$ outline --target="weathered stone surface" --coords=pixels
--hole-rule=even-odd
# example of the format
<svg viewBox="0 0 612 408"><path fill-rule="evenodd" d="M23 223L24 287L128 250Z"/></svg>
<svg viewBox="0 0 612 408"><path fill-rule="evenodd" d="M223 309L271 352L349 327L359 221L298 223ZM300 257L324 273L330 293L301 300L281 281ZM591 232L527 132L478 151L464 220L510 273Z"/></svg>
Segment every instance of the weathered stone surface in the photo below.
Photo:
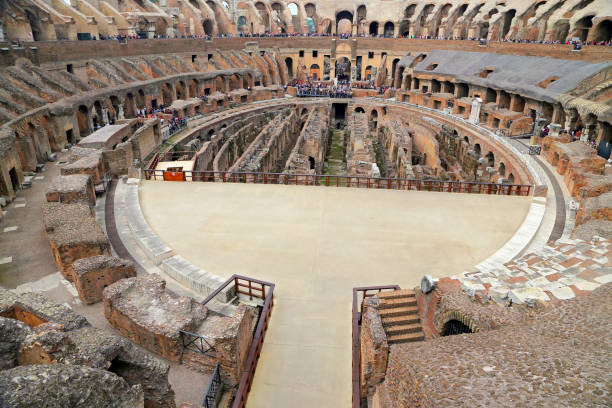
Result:
<svg viewBox="0 0 612 408"><path fill-rule="evenodd" d="M612 283L573 299L565 301L553 307L544 308L514 321L501 320L503 326L498 329L438 338L432 341L391 345L386 379L377 389L376 398L381 407L396 408L414 406L428 407L543 406L569 407L584 406L608 406L610 399L610 390L607 385L612 381L612 368L609 357L612 350L612 341L607 334L611 328L612 308Z"/></svg>
<svg viewBox="0 0 612 408"><path fill-rule="evenodd" d="M362 393L362 397L374 394L376 385L384 379L386 371L389 346L387 342L387 338L377 307L377 299L367 299L364 302L364 310L362 318L361 339L361 376L360 380Z"/></svg>
<svg viewBox="0 0 612 408"><path fill-rule="evenodd" d="M96 198L93 184L89 175L79 174L73 174L75 175L61 176L56 177L52 183L47 189L46 194L46 200L49 202L72 203L84 203L94 207Z"/></svg>
<svg viewBox="0 0 612 408"><path fill-rule="evenodd" d="M73 281L71 264L76 260L97 255L110 255L110 244L104 233L91 213L89 206L82 204L43 203L43 222L56 263L66 280Z"/></svg>
<svg viewBox="0 0 612 408"><path fill-rule="evenodd" d="M143 400L143 391L140 385L130 386L126 381L114 374L107 371L81 366L54 364L45 364L16 367L9 370L0 371L0 406L8 408L27 408L38 407L61 408L67 407L80 408L133 408L144 407Z"/></svg>
<svg viewBox="0 0 612 408"><path fill-rule="evenodd" d="M0 288L0 316L7 317L13 319L19 320L32 327L38 326L47 322L60 324L62 329L68 331L84 327L90 325L84 317L77 314L65 305L60 305L52 302L41 295L36 293L30 292L19 294Z"/></svg>
<svg viewBox="0 0 612 408"><path fill-rule="evenodd" d="M80 298L84 303L91 304L102 301L102 293L105 287L109 286L120 279L135 277L136 273L134 265L131 261L105 255L100 255L87 258L78 259L72 265L72 270L75 286L78 292Z"/></svg>
<svg viewBox="0 0 612 408"><path fill-rule="evenodd" d="M121 280L107 287L103 292L105 315L108 321L128 338L147 349L173 361L180 362L182 351L182 344L180 330L193 332L207 316L208 310L193 299L185 297L173 298L165 293L165 281L158 276L153 274L140 277Z"/></svg>
<svg viewBox="0 0 612 408"><path fill-rule="evenodd" d="M31 332L31 328L24 323L15 319L0 317L0 370L3 370L11 368L15 366L18 352L26 338Z"/></svg>

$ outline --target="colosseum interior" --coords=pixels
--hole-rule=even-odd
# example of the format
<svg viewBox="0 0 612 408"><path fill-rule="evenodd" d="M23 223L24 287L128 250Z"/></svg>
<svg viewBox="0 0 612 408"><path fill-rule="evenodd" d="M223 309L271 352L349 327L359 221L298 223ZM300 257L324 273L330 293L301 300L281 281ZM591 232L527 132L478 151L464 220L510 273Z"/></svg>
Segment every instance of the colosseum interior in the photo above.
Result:
<svg viewBox="0 0 612 408"><path fill-rule="evenodd" d="M0 0L0 406L10 408L52 407L251 408L304 407L400 408L409 407L612 407L612 81L612 3L607 0L324 1L150 0Z"/></svg>

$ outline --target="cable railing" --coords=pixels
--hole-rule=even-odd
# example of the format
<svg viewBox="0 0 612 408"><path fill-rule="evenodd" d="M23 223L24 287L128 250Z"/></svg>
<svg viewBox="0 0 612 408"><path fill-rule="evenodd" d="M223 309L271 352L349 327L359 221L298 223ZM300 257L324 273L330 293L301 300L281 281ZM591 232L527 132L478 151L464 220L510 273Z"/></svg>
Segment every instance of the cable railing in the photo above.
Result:
<svg viewBox="0 0 612 408"><path fill-rule="evenodd" d="M210 182L264 184L274 184L312 186L328 186L379 189L466 193L523 196L529 196L532 189L531 185L459 181L427 180L398 178L384 178L360 176L305 174L269 173L249 172L207 171L172 171L148 169L144 171L146 180Z"/></svg>

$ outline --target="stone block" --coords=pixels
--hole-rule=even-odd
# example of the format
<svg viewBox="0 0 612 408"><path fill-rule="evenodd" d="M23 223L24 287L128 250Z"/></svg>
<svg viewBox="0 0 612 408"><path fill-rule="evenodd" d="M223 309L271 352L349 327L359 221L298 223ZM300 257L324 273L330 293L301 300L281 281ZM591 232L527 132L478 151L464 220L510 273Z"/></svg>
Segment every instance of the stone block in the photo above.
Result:
<svg viewBox="0 0 612 408"><path fill-rule="evenodd" d="M103 289L121 279L135 277L136 273L134 265L131 261L105 255L101 255L77 260L72 264L72 272L75 286L82 301L87 304L92 304L101 301Z"/></svg>
<svg viewBox="0 0 612 408"><path fill-rule="evenodd" d="M73 174L75 175L60 176L56 177L46 191L46 199L48 202L73 203L84 203L94 207L96 200L95 190L90 176L85 174Z"/></svg>
<svg viewBox="0 0 612 408"><path fill-rule="evenodd" d="M104 233L92 215L88 205L79 203L75 204L64 204L52 202L43 204L43 221L48 239L57 265L66 280L73 281L71 266L73 262L79 259L99 255L111 255L110 244Z"/></svg>

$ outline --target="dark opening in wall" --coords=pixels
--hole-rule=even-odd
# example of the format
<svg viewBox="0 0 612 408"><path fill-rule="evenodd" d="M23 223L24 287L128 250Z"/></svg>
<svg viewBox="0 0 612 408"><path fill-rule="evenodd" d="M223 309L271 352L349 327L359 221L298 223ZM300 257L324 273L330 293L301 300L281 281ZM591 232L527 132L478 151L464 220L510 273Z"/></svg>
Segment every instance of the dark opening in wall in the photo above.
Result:
<svg viewBox="0 0 612 408"><path fill-rule="evenodd" d="M312 51L312 56L313 58L317 58L318 56L318 51Z"/></svg>
<svg viewBox="0 0 612 408"><path fill-rule="evenodd" d="M373 59L374 57L374 52L368 52L368 57L369 59Z"/></svg>
<svg viewBox="0 0 612 408"><path fill-rule="evenodd" d="M197 55L193 54L191 57L192 63L194 63L196 61L197 57Z"/></svg>
<svg viewBox="0 0 612 408"><path fill-rule="evenodd" d="M206 95L210 95L210 88L205 88L204 90L204 94Z"/></svg>
<svg viewBox="0 0 612 408"><path fill-rule="evenodd" d="M213 59L213 54L208 54L208 60L211 61L209 60Z"/></svg>
<svg viewBox="0 0 612 408"><path fill-rule="evenodd" d="M431 64L425 68L427 69L425 70L431 71L436 69L438 65L437 63L433 63L435 64Z"/></svg>
<svg viewBox="0 0 612 408"><path fill-rule="evenodd" d="M71 73L75 73L73 71L73 64L67 64L67 67L66 68L67 72Z"/></svg>
<svg viewBox="0 0 612 408"><path fill-rule="evenodd" d="M300 50L299 53L299 57L304 57L304 50Z"/></svg>
<svg viewBox="0 0 612 408"><path fill-rule="evenodd" d="M441 336L458 335L456 334L472 333L472 330L468 326L461 322L457 320L449 320L444 326L441 333Z"/></svg>
<svg viewBox="0 0 612 408"><path fill-rule="evenodd" d="M489 74L495 71L495 68L487 67L479 74L479 77L483 78L487 78Z"/></svg>

